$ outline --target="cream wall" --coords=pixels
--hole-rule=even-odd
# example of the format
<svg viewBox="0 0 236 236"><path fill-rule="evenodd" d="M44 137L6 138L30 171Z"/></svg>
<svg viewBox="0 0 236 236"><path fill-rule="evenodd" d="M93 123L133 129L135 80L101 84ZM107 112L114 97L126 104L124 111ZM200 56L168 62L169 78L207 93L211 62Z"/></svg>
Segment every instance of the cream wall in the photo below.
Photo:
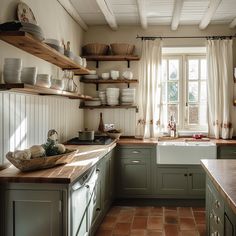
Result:
<svg viewBox="0 0 236 236"><path fill-rule="evenodd" d="M95 42L108 44L118 42L125 42L135 44L136 50L136 54L140 55L141 51L141 40L136 38L137 35L144 36L197 36L220 35L235 35L236 29L229 29L228 25L212 25L205 30L201 30L196 26L180 26L177 31L171 31L170 26L149 26L147 30L144 30L139 27L133 26L127 26L119 27L117 31L112 31L109 27L105 26L97 26L89 27L88 31L84 34L83 44L91 43ZM125 120L120 120L118 124L114 118L115 110L104 110L106 118L105 122L109 123L112 122L116 124L118 128L122 128L125 134L134 135L135 127L135 115L131 116L132 121L129 120L130 126L121 125L126 123L127 118L122 118ZM163 39L163 47L171 47L180 46L184 47L189 46L205 46L205 39ZM98 71L99 74L103 72L109 71L112 69L116 69L121 71L127 70L126 63L124 62L101 62ZM85 126L89 128L90 127L95 127L98 123L97 119L98 117L98 112L94 110L93 112L89 111L85 111ZM85 93L95 96L96 95L95 86L91 85L85 85ZM131 62L131 66L130 70L133 71L135 78L138 78L138 62ZM234 133L236 136L236 107L232 106ZM233 51L234 59L234 67L236 67L236 40L234 40L234 47ZM95 68L95 63L90 61L89 65L91 68ZM93 113L95 117L92 122L90 118L89 118L92 114Z"/></svg>
<svg viewBox="0 0 236 236"><path fill-rule="evenodd" d="M45 96L29 95L6 92L0 92L0 163L4 158L6 151L25 148L34 144L39 144L46 141L46 135L48 130L54 128L59 132L60 140L64 141L77 135L77 131L83 128L83 123L84 111L78 109L80 101L66 98L51 96ZM59 40L63 39L71 42L72 51L79 54L80 53L83 31L80 27L67 13L57 0L24 0L24 2L30 6L36 18L38 23L43 30L46 38L55 38ZM62 73L61 69L49 63L20 50L0 40L0 75L2 73L4 58L9 57L18 57L23 59L23 66L38 66L38 73L47 73L59 78ZM0 23L13 20L16 13L16 6L19 1L13 0L0 0ZM81 87L81 91L84 89Z"/></svg>

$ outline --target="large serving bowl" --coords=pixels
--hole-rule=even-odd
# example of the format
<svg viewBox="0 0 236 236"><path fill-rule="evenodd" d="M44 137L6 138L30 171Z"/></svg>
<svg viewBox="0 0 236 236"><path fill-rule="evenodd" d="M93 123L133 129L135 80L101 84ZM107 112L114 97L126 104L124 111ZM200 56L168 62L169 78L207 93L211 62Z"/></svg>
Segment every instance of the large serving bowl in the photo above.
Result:
<svg viewBox="0 0 236 236"><path fill-rule="evenodd" d="M109 45L98 43L91 43L86 45L85 45L82 47L83 55L105 55L107 54L109 49Z"/></svg>
<svg viewBox="0 0 236 236"><path fill-rule="evenodd" d="M113 55L132 55L134 51L135 46L131 44L123 43L112 43L114 44L110 44L111 48L111 51Z"/></svg>

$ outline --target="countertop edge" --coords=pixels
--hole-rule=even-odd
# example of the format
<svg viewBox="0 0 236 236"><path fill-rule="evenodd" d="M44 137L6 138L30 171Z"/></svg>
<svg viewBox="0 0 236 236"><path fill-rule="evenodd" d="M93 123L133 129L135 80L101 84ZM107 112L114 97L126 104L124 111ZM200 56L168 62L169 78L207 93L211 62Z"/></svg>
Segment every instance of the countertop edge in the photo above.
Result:
<svg viewBox="0 0 236 236"><path fill-rule="evenodd" d="M200 161L201 165L213 183L216 188L220 193L224 199L229 205L235 214L236 214L236 204L227 193L226 191L217 180L209 170L206 166L204 162L205 161L207 161L207 159L203 159Z"/></svg>

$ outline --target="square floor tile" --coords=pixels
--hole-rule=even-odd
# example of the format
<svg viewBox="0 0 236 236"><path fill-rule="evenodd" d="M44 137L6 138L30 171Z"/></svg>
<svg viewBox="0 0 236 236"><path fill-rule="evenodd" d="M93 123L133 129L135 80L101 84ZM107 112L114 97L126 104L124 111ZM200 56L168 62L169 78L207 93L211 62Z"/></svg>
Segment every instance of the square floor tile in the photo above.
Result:
<svg viewBox="0 0 236 236"><path fill-rule="evenodd" d="M194 220L195 219L189 218L180 218L180 228L181 232L183 230L194 230L196 227Z"/></svg>
<svg viewBox="0 0 236 236"><path fill-rule="evenodd" d="M129 223L117 223L113 230L113 235L130 235L131 224Z"/></svg>
<svg viewBox="0 0 236 236"><path fill-rule="evenodd" d="M159 216L149 216L148 218L147 225L147 229L154 230L162 230L163 228L163 217L161 216L157 217Z"/></svg>
<svg viewBox="0 0 236 236"><path fill-rule="evenodd" d="M176 225L165 225L164 228L165 236L178 236L179 234L178 226Z"/></svg>
<svg viewBox="0 0 236 236"><path fill-rule="evenodd" d="M191 218L193 217L193 215L191 207L179 207L178 210L179 217L188 218L188 217Z"/></svg>
<svg viewBox="0 0 236 236"><path fill-rule="evenodd" d="M147 227L147 223L148 217L136 216L135 216L133 221L132 228L133 229L146 229Z"/></svg>

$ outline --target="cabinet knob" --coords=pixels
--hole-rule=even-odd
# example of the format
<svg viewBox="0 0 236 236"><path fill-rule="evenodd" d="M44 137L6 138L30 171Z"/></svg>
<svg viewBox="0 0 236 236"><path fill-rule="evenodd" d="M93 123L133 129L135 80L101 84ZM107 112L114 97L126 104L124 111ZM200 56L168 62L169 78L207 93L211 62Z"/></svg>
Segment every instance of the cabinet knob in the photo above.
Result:
<svg viewBox="0 0 236 236"><path fill-rule="evenodd" d="M97 167L96 172L100 172L100 169L98 168Z"/></svg>
<svg viewBox="0 0 236 236"><path fill-rule="evenodd" d="M96 211L101 211L101 209L100 208L96 208Z"/></svg>
<svg viewBox="0 0 236 236"><path fill-rule="evenodd" d="M189 176L192 176L192 173L190 173Z"/></svg>
<svg viewBox="0 0 236 236"><path fill-rule="evenodd" d="M218 216L214 216L214 219L217 225L218 224L220 223L220 218Z"/></svg>
<svg viewBox="0 0 236 236"><path fill-rule="evenodd" d="M184 174L185 177L189 176L187 175L189 174Z"/></svg>
<svg viewBox="0 0 236 236"><path fill-rule="evenodd" d="M213 213L210 213L210 218L212 219L214 217Z"/></svg>

